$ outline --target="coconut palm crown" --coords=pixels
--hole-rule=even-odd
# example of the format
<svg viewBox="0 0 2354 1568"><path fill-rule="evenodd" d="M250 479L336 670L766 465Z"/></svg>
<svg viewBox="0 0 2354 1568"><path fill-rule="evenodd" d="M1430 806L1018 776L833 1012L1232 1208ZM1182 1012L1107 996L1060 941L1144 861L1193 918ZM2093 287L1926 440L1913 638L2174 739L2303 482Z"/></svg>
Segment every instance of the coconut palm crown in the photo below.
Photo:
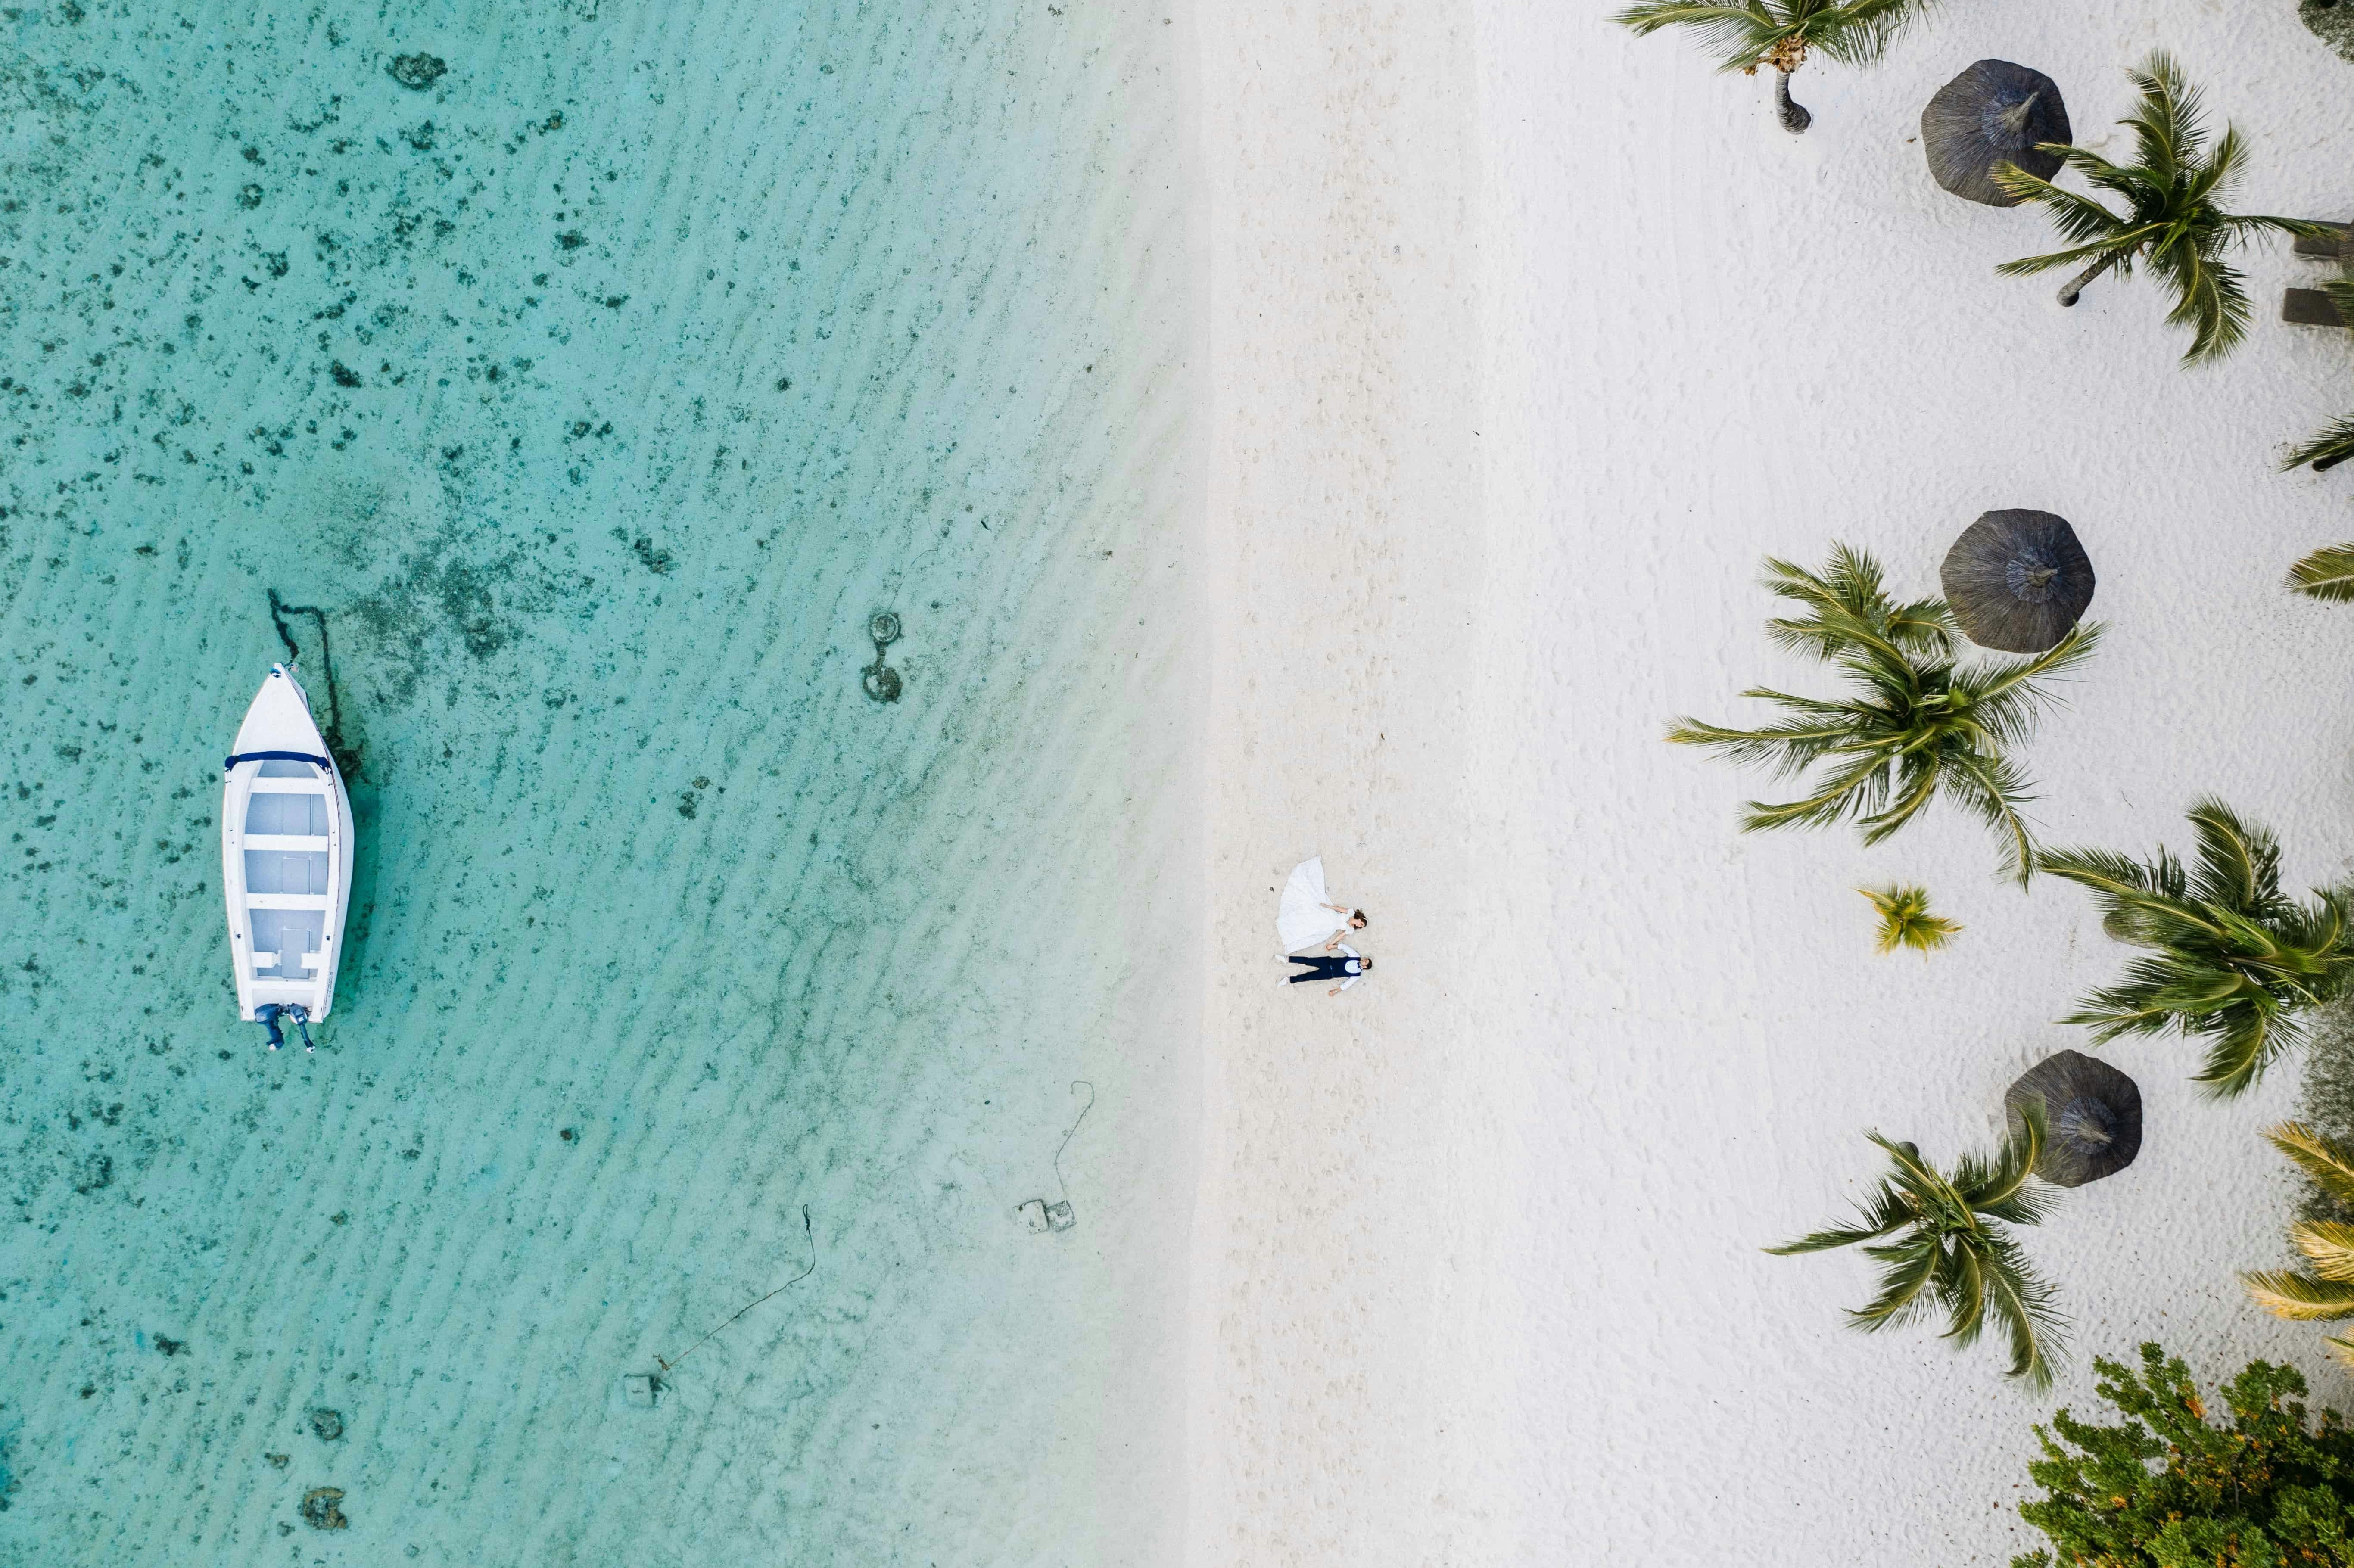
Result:
<svg viewBox="0 0 2354 1568"><path fill-rule="evenodd" d="M2004 847L2004 867L2025 882L2036 861L2021 812L2030 786L2008 750L2026 738L2049 694L2036 683L2071 669L2093 652L2099 627L2080 624L2051 650L2031 658L1958 665L1959 641L1946 604L1935 598L1895 605L1885 593L1880 564L1867 554L1840 545L1819 575L1784 560L1768 559L1765 585L1774 593L1807 607L1808 615L1769 621L1770 635L1784 647L1813 653L1840 668L1857 688L1850 697L1824 701L1757 687L1742 694L1775 704L1791 716L1758 729L1736 729L1681 718L1668 739L1715 750L1739 762L1768 764L1784 778L1819 768L1799 800L1747 803L1743 831L1859 821L1865 844L1876 843L1901 829L1943 791L1995 829Z"/></svg>
<svg viewBox="0 0 2354 1568"><path fill-rule="evenodd" d="M1752 75L1763 65L1775 69L1777 113L1781 125L1794 133L1803 132L1811 122L1811 113L1789 97L1789 78L1814 52L1848 66L1864 65L1877 60L1899 34L1930 7L1930 0L1747 0L1744 3L1702 3L1698 0L1643 0L1617 13L1611 19L1645 36L1667 27L1689 27L1704 48L1718 57L1723 69Z"/></svg>
<svg viewBox="0 0 2354 1568"><path fill-rule="evenodd" d="M1929 1165L1914 1144L1867 1135L1890 1159L1893 1170L1861 1205L1858 1223L1819 1231L1767 1252L1783 1256L1870 1242L1865 1254L1880 1266L1879 1295L1848 1315L1852 1327L1872 1332L1943 1312L1947 1324L1943 1335L1959 1348L1973 1344L1991 1319L2007 1340L2011 1361L2007 1373L2039 1390L2049 1385L2065 1330L2051 1287L2035 1271L2007 1226L2039 1224L2053 1206L2054 1194L2032 1174L2046 1136L2045 1110L2040 1101L2028 1102L2020 1132L2006 1139L1993 1159L1965 1156L1947 1175Z"/></svg>
<svg viewBox="0 0 2354 1568"><path fill-rule="evenodd" d="M2241 1277L2251 1297L2280 1318L2304 1321L2337 1321L2354 1317L2354 1224L2327 1218L2307 1218L2291 1226L2290 1238L2308 1262L2305 1269L2247 1272ZM2268 1128L2264 1136L2343 1211L2354 1212L2354 1147L2328 1139L2309 1124L2292 1122ZM2324 1340L2338 1360L2354 1365L2354 1340L2332 1336Z"/></svg>
<svg viewBox="0 0 2354 1568"><path fill-rule="evenodd" d="M2097 189L2123 199L2123 213L2007 164L1993 172L1998 184L2017 198L2047 207L2069 248L2002 264L2004 275L2025 275L2063 268L2083 268L2058 293L2062 305L2074 305L2083 289L2107 271L2128 277L2138 263L2160 278L2176 295L2168 323L2192 327L2185 365L2218 358L2242 342L2251 316L2243 276L2222 260L2225 251L2262 230L2319 235L2326 228L2305 220L2230 214L2218 206L2243 168L2246 146L2230 126L2210 154L2198 96L2169 56L2158 51L2130 77L2142 96L2133 114L2121 122L2134 132L2136 161L2118 165L2083 147L2045 145Z"/></svg>
<svg viewBox="0 0 2354 1568"><path fill-rule="evenodd" d="M1962 928L1956 922L1931 912L1928 890L1917 885L1901 885L1857 890L1871 902L1880 917L1876 950L1884 956L1901 947L1912 948L1925 955L1946 945Z"/></svg>
<svg viewBox="0 0 2354 1568"><path fill-rule="evenodd" d="M2255 1084L2272 1063L2303 1040L2302 1012L2341 993L2354 969L2343 895L2326 891L2301 904L2280 891L2278 844L2270 832L2245 823L2219 800L2205 798L2189 812L2199 842L2195 866L2187 868L2163 848L2147 863L2115 853L2078 849L2043 852L2041 868L2091 889L2104 912L2104 928L2112 938L2145 949L2116 984L2093 991L2065 1022L2091 1025L2098 1041L2175 1030L2208 1043L2199 1081L2216 1097L2233 1097Z"/></svg>

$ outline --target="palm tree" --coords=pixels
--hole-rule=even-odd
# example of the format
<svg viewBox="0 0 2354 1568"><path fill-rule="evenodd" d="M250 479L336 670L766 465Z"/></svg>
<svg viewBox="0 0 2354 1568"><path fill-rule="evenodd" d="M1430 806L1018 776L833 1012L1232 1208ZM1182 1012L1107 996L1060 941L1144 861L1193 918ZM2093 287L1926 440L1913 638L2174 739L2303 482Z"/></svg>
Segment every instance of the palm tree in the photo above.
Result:
<svg viewBox="0 0 2354 1568"><path fill-rule="evenodd" d="M1858 889L1873 906L1880 916L1877 951L1884 955L1904 946L1926 954L1947 944L1962 928L1956 921L1930 913L1927 889L1915 885Z"/></svg>
<svg viewBox="0 0 2354 1568"><path fill-rule="evenodd" d="M2185 83L2174 60L2161 50L2130 76L2143 96L2135 112L2122 122L2136 134L2137 162L2120 166L2083 147L2046 144L2098 189L2121 196L2126 210L2117 214L2092 197L2066 190L2009 164L1996 169L1996 181L2016 197L2049 207L2069 249L2005 263L1998 270L2011 276L2083 265L2057 296L2063 306L2073 306L2084 287L2108 270L2128 277L2138 260L2171 286L2178 299L2168 323L2192 325L2193 338L2183 363L2198 363L2219 356L2243 341L2251 310L2240 273L2221 260L2227 248L2267 228L2296 234L2321 234L2325 227L2299 219L2231 215L2215 205L2240 174L2246 149L2235 129L2228 127L2211 155L2206 153L2199 93Z"/></svg>
<svg viewBox="0 0 2354 1568"><path fill-rule="evenodd" d="M2130 964L2121 983L2092 992L2067 1022L2092 1025L2096 1041L2175 1030L2209 1042L2202 1070L2194 1077L2218 1097L2233 1097L2254 1084L2272 1062L2303 1038L2302 1012L2339 995L2354 969L2342 895L2327 891L2301 905L2280 892L2278 843L2269 832L2244 824L2223 802L2206 797L2189 812L2199 843L2196 870L2188 870L2162 848L2147 864L2117 853L2087 850L2052 851L2040 855L2041 869L2088 887L2105 912L2104 927L2112 938L2148 950Z"/></svg>
<svg viewBox="0 0 2354 1568"><path fill-rule="evenodd" d="M2078 626L2051 650L2029 659L1957 667L1958 642L1949 609L1941 599L1893 605L1883 589L1880 565L1870 555L1839 545L1823 574L1769 557L1765 583L1771 592L1808 606L1809 616L1768 622L1775 641L1833 662L1861 688L1853 697L1828 702L1756 687L1742 694L1773 703L1793 715L1786 722L1747 731L1680 719L1668 739L1714 749L1740 762L1766 763L1788 777L1820 762L1824 768L1798 800L1747 803L1743 831L1859 820L1864 843L1876 843L1904 826L1943 789L2002 835L2005 867L2025 882L2035 861L2020 808L2027 801L2027 781L2005 752L2026 736L2048 695L2035 682L2068 670L2089 655L2099 639L2098 626Z"/></svg>
<svg viewBox="0 0 2354 1568"><path fill-rule="evenodd" d="M2053 1207L2052 1194L2031 1176L2045 1139L2045 1112L2040 1101L2028 1102L2021 1130L2006 1139L1993 1160L1966 1156L1947 1176L1926 1163L1914 1145L1866 1135L1889 1156L1893 1171L1861 1206L1859 1224L1824 1229L1767 1252L1783 1256L1870 1242L1865 1254L1881 1266L1879 1295L1849 1315L1852 1326L1870 1332L1942 1311L1948 1321L1943 1336L1961 1347L1974 1342L1990 1318L2008 1339L2011 1360L2007 1373L2039 1390L2049 1385L2065 1323L2054 1308L2052 1288L2038 1276L2006 1226L2038 1224Z"/></svg>
<svg viewBox="0 0 2354 1568"><path fill-rule="evenodd" d="M1744 3L1702 3L1698 0L1643 0L1616 14L1611 19L1645 36L1670 26L1690 26L1706 48L1719 55L1722 69L1753 76L1761 65L1775 69L1777 114L1782 127L1794 133L1804 132L1811 122L1811 113L1789 97L1789 78L1813 52L1850 67L1876 61L1899 34L1928 8L1933 0L1747 0Z"/></svg>
<svg viewBox="0 0 2354 1568"><path fill-rule="evenodd" d="M2324 471L2354 456L2354 414L2340 418L2282 460L2285 471L2309 464L2317 471ZM2354 280L2339 279L2325 283L2325 288L2343 321L2354 325Z"/></svg>
<svg viewBox="0 0 2354 1568"><path fill-rule="evenodd" d="M2243 1284L2258 1303L2283 1319L2305 1321L2337 1321L2354 1317L2354 1224L2327 1218L2307 1218L2291 1226L2290 1238L2309 1262L2307 1270L2252 1271L2242 1275ZM2264 1136L2314 1181L2325 1198L2343 1209L2354 1210L2354 1148L2327 1138L2308 1124L2291 1122L2269 1128ZM2354 1340L2332 1336L2325 1340L2338 1359L2354 1365Z"/></svg>

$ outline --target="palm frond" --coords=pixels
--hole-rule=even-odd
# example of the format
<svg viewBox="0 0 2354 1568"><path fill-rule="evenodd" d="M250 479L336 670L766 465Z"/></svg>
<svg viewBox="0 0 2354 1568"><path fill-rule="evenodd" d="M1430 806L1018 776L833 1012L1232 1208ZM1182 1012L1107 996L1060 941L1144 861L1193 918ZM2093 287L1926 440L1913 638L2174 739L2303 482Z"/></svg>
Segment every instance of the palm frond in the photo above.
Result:
<svg viewBox="0 0 2354 1568"><path fill-rule="evenodd" d="M2332 1139L2306 1122L2286 1122L2266 1129L2264 1136L2326 1193L2343 1203L2354 1204L2354 1149Z"/></svg>
<svg viewBox="0 0 2354 1568"><path fill-rule="evenodd" d="M1803 35L1809 48L1840 64L1852 67L1872 63L1882 58L1891 45L1931 8L1924 0L1848 0L1843 4L1821 6Z"/></svg>
<svg viewBox="0 0 2354 1568"><path fill-rule="evenodd" d="M1879 1293L1862 1308L1849 1309L1850 1324L1865 1332L1902 1326L1916 1319L1932 1305L1931 1292L1946 1258L1934 1235L1918 1234L1898 1243L1869 1249L1871 1255L1882 1266Z"/></svg>
<svg viewBox="0 0 2354 1568"><path fill-rule="evenodd" d="M2048 1138L2047 1112L2041 1100L2030 1098L2021 1108L2021 1129L2005 1139L1994 1162L1989 1166L1968 1160L1957 1171L1953 1183L1962 1201L1974 1210L2009 1203L2028 1189Z"/></svg>
<svg viewBox="0 0 2354 1568"><path fill-rule="evenodd" d="M2278 843L2270 831L2248 826L2221 800L2209 795L2196 800L2188 814L2200 845L2199 865L2190 887L2194 897L2237 911L2264 910L2278 900Z"/></svg>
<svg viewBox="0 0 2354 1568"><path fill-rule="evenodd" d="M2200 1084L2211 1098L2233 1098L2253 1086L2271 1064L2303 1040L2303 1031L2293 1018L2282 1015L2276 1005L2257 1004L2219 1011L2215 1016L2221 1027L2208 1029L2211 1043L2193 1082Z"/></svg>
<svg viewBox="0 0 2354 1568"><path fill-rule="evenodd" d="M2187 163L2195 162L2203 135L2201 95L2187 83L2171 55L2162 50L2153 52L2139 68L2127 71L2141 98L2134 112L2122 122L2135 132L2139 164L2164 176L2172 175Z"/></svg>
<svg viewBox="0 0 2354 1568"><path fill-rule="evenodd" d="M2281 465L2285 471L2309 464L2317 471L2325 471L2354 456L2354 416L2345 416L2334 421L2283 458ZM2354 314L2341 306L2341 313L2354 321Z"/></svg>
<svg viewBox="0 0 2354 1568"><path fill-rule="evenodd" d="M2291 1228L2291 1238L2311 1265L2311 1273L2318 1278L2354 1288L2354 1224L2338 1221L2312 1220L2301 1222Z"/></svg>
<svg viewBox="0 0 2354 1568"><path fill-rule="evenodd" d="M2073 627L2051 649L2029 658L1988 664L1956 676L1952 688L1969 702L1979 722L2005 742L2019 738L2021 722L2052 697L2035 683L2071 673L2097 650L2105 630L2100 622L2082 622Z"/></svg>
<svg viewBox="0 0 2354 1568"><path fill-rule="evenodd" d="M1689 28L1703 51L1717 56L1722 70L1754 70L1786 31L1761 5L1711 4L1694 0L1645 0L1616 13L1610 19L1643 37L1669 27Z"/></svg>
<svg viewBox="0 0 2354 1568"><path fill-rule="evenodd" d="M2291 568L2286 586L2313 599L2334 603L2354 602L2354 544L2321 547L2302 559ZM2342 422L2349 454L2354 456L2354 417Z"/></svg>
<svg viewBox="0 0 2354 1568"><path fill-rule="evenodd" d="M2280 1318L2303 1321L2333 1321L2354 1316L2354 1287L2343 1282L2324 1280L2290 1270L2248 1271L2240 1276L2244 1287L2255 1301Z"/></svg>
<svg viewBox="0 0 2354 1568"><path fill-rule="evenodd" d="M2040 1392L2050 1386L2064 1340L2067 1320L2056 1310L2054 1290L2033 1268L2013 1237L2000 1234L1988 1236L1986 1284L1988 1313L2004 1330L2011 1358L2007 1375L2022 1381L2029 1389Z"/></svg>
<svg viewBox="0 0 2354 1568"><path fill-rule="evenodd" d="M2037 863L2035 849L2019 808L2027 800L2018 771L2009 761L1966 750L1949 757L1947 779L1958 802L1998 832L2003 849L1999 870L2026 886ZM1877 842L1867 832L1866 842Z"/></svg>
<svg viewBox="0 0 2354 1568"><path fill-rule="evenodd" d="M2172 284L2178 300L2167 318L2168 324L2192 326L2192 342L2181 358L2185 366L2211 361L2238 345L2244 339L2252 313L2242 273L2220 260L2206 242L2188 235L2172 236L2149 249L2150 270Z"/></svg>

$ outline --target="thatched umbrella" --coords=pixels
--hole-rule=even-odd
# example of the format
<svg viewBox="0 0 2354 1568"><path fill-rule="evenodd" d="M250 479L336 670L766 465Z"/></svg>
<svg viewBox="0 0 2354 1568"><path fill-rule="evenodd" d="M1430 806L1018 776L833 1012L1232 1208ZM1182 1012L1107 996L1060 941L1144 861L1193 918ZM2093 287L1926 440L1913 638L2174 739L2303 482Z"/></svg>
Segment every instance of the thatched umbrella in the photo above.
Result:
<svg viewBox="0 0 2354 1568"><path fill-rule="evenodd" d="M2047 180L2062 166L2060 156L2038 151L2039 143L2069 143L2073 133L2057 84L2041 73L2008 61L1983 58L1940 89L1922 112L1922 142L1935 179L1950 194L1990 206L2009 207L2019 202L1991 177L1997 165L2009 163Z"/></svg>
<svg viewBox="0 0 2354 1568"><path fill-rule="evenodd" d="M2072 1050L2062 1050L2036 1065L2014 1083L2006 1093L2006 1111L2014 1135L2024 1128L2022 1106L2039 1097L2044 1105L2048 1137L2036 1173L2054 1184L2073 1188L2115 1173L2131 1164L2141 1144L2141 1097L2135 1082L2110 1065Z"/></svg>
<svg viewBox="0 0 2354 1568"><path fill-rule="evenodd" d="M2075 624L2094 597L2095 580L2092 564L2069 523L2055 514L2029 509L2004 509L1986 512L1956 540L1941 567L1941 583L1963 632L1981 646L2019 653L2039 653L2056 645Z"/></svg>

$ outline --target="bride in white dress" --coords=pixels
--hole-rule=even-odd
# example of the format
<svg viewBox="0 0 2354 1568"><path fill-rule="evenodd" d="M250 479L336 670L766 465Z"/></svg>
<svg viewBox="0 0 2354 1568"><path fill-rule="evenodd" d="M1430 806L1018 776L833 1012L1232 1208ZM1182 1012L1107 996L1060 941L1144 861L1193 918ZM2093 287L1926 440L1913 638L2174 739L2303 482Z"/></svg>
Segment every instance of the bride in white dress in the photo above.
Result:
<svg viewBox="0 0 2354 1568"><path fill-rule="evenodd" d="M1282 892L1278 921L1278 934L1286 955L1320 944L1327 953L1336 949L1344 932L1363 929L1368 922L1363 911L1330 902L1320 856L1306 860L1293 870Z"/></svg>

